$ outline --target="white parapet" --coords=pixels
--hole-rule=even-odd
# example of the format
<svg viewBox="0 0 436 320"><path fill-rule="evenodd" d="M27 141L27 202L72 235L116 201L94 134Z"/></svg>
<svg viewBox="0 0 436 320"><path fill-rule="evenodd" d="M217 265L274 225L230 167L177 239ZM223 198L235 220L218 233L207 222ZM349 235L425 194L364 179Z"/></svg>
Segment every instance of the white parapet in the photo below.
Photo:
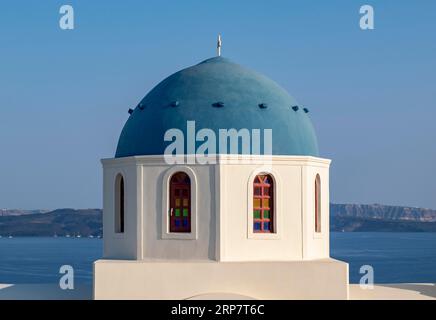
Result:
<svg viewBox="0 0 436 320"><path fill-rule="evenodd" d="M239 295L256 299L348 299L348 264L332 259L322 259L309 261L257 262L225 262L205 261L201 262L185 261L144 261L122 260L100 260L94 263L94 299L187 299L197 296L220 293Z"/></svg>

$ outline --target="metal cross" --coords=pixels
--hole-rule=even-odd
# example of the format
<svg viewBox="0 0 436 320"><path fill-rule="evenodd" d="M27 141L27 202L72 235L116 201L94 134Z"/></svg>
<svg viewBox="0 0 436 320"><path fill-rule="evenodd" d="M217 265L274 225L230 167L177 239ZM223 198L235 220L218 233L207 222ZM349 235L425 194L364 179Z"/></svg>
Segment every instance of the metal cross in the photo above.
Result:
<svg viewBox="0 0 436 320"><path fill-rule="evenodd" d="M221 35L218 35L217 46L217 56L221 56L221 50L222 44Z"/></svg>

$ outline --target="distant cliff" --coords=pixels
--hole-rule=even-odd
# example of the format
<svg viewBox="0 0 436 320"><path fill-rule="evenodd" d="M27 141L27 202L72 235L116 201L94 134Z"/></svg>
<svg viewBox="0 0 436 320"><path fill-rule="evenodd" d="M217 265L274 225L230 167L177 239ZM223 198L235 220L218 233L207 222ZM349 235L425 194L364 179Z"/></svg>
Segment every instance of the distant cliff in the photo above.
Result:
<svg viewBox="0 0 436 320"><path fill-rule="evenodd" d="M330 227L331 231L345 231L350 232L355 231L400 232L436 232L436 210L420 208L397 206L391 206L376 204L368 205L346 204L330 204L330 211L331 212Z"/></svg>
<svg viewBox="0 0 436 320"><path fill-rule="evenodd" d="M12 209L0 209L0 217L5 216L17 216L30 214L45 213L49 212L51 210L30 210Z"/></svg>
<svg viewBox="0 0 436 320"><path fill-rule="evenodd" d="M396 206L389 206L383 205L331 204L330 209L331 216L330 223L330 231L362 232L366 231L383 232L436 232L436 210ZM72 236L79 235L85 237L102 235L102 211L98 209L84 209L80 210L70 209L60 209L52 211L42 210L10 210L2 209L0 213L0 236Z"/></svg>
<svg viewBox="0 0 436 320"><path fill-rule="evenodd" d="M6 215L0 216L0 236L65 236L75 236L79 235L84 236L97 236L102 235L102 211L99 209L85 209L81 210L67 209L60 209L48 212L44 210L37 210L27 211L23 214L19 215ZM17 212L17 210L12 211Z"/></svg>
<svg viewBox="0 0 436 320"><path fill-rule="evenodd" d="M367 205L349 204L330 204L331 215L335 217L347 217L371 219L394 220L414 221L425 222L436 222L436 210L420 208L399 206L391 206L376 204Z"/></svg>

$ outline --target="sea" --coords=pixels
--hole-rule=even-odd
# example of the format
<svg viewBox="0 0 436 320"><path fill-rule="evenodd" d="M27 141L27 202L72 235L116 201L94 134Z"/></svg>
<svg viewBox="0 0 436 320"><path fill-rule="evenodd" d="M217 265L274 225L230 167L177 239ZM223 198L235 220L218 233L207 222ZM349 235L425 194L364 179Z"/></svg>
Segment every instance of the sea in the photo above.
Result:
<svg viewBox="0 0 436 320"><path fill-rule="evenodd" d="M368 270L373 270L374 283L436 283L436 233L382 233L378 232L344 233L332 232L330 244L332 257L349 263L349 275L351 283L358 283L364 274L367 274ZM35 283L58 283L61 277L60 267L64 265L72 265L74 272L75 283L92 283L92 262L102 257L102 239L94 238L66 238L62 237L50 238L29 237L17 238L1 237L0 242L0 283L6 284Z"/></svg>

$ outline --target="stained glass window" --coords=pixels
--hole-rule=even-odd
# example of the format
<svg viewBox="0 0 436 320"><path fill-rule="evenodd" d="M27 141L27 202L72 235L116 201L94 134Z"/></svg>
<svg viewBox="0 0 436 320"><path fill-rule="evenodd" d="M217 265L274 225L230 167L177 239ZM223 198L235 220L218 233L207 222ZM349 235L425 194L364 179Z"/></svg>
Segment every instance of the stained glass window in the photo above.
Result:
<svg viewBox="0 0 436 320"><path fill-rule="evenodd" d="M274 231L273 225L274 225L273 218L274 220L274 198L273 191L274 189L272 176L268 175L259 175L254 179L253 188L253 232L258 233L273 233Z"/></svg>
<svg viewBox="0 0 436 320"><path fill-rule="evenodd" d="M170 203L170 232L185 233L191 232L191 205L190 207L191 199L190 200L191 189L190 178L186 173L182 172L177 172L171 177L170 184Z"/></svg>
<svg viewBox="0 0 436 320"><path fill-rule="evenodd" d="M315 232L320 233L321 233L321 183L319 174L318 174L315 179L315 192L314 196L315 200L314 205L315 211L314 209L315 217Z"/></svg>

